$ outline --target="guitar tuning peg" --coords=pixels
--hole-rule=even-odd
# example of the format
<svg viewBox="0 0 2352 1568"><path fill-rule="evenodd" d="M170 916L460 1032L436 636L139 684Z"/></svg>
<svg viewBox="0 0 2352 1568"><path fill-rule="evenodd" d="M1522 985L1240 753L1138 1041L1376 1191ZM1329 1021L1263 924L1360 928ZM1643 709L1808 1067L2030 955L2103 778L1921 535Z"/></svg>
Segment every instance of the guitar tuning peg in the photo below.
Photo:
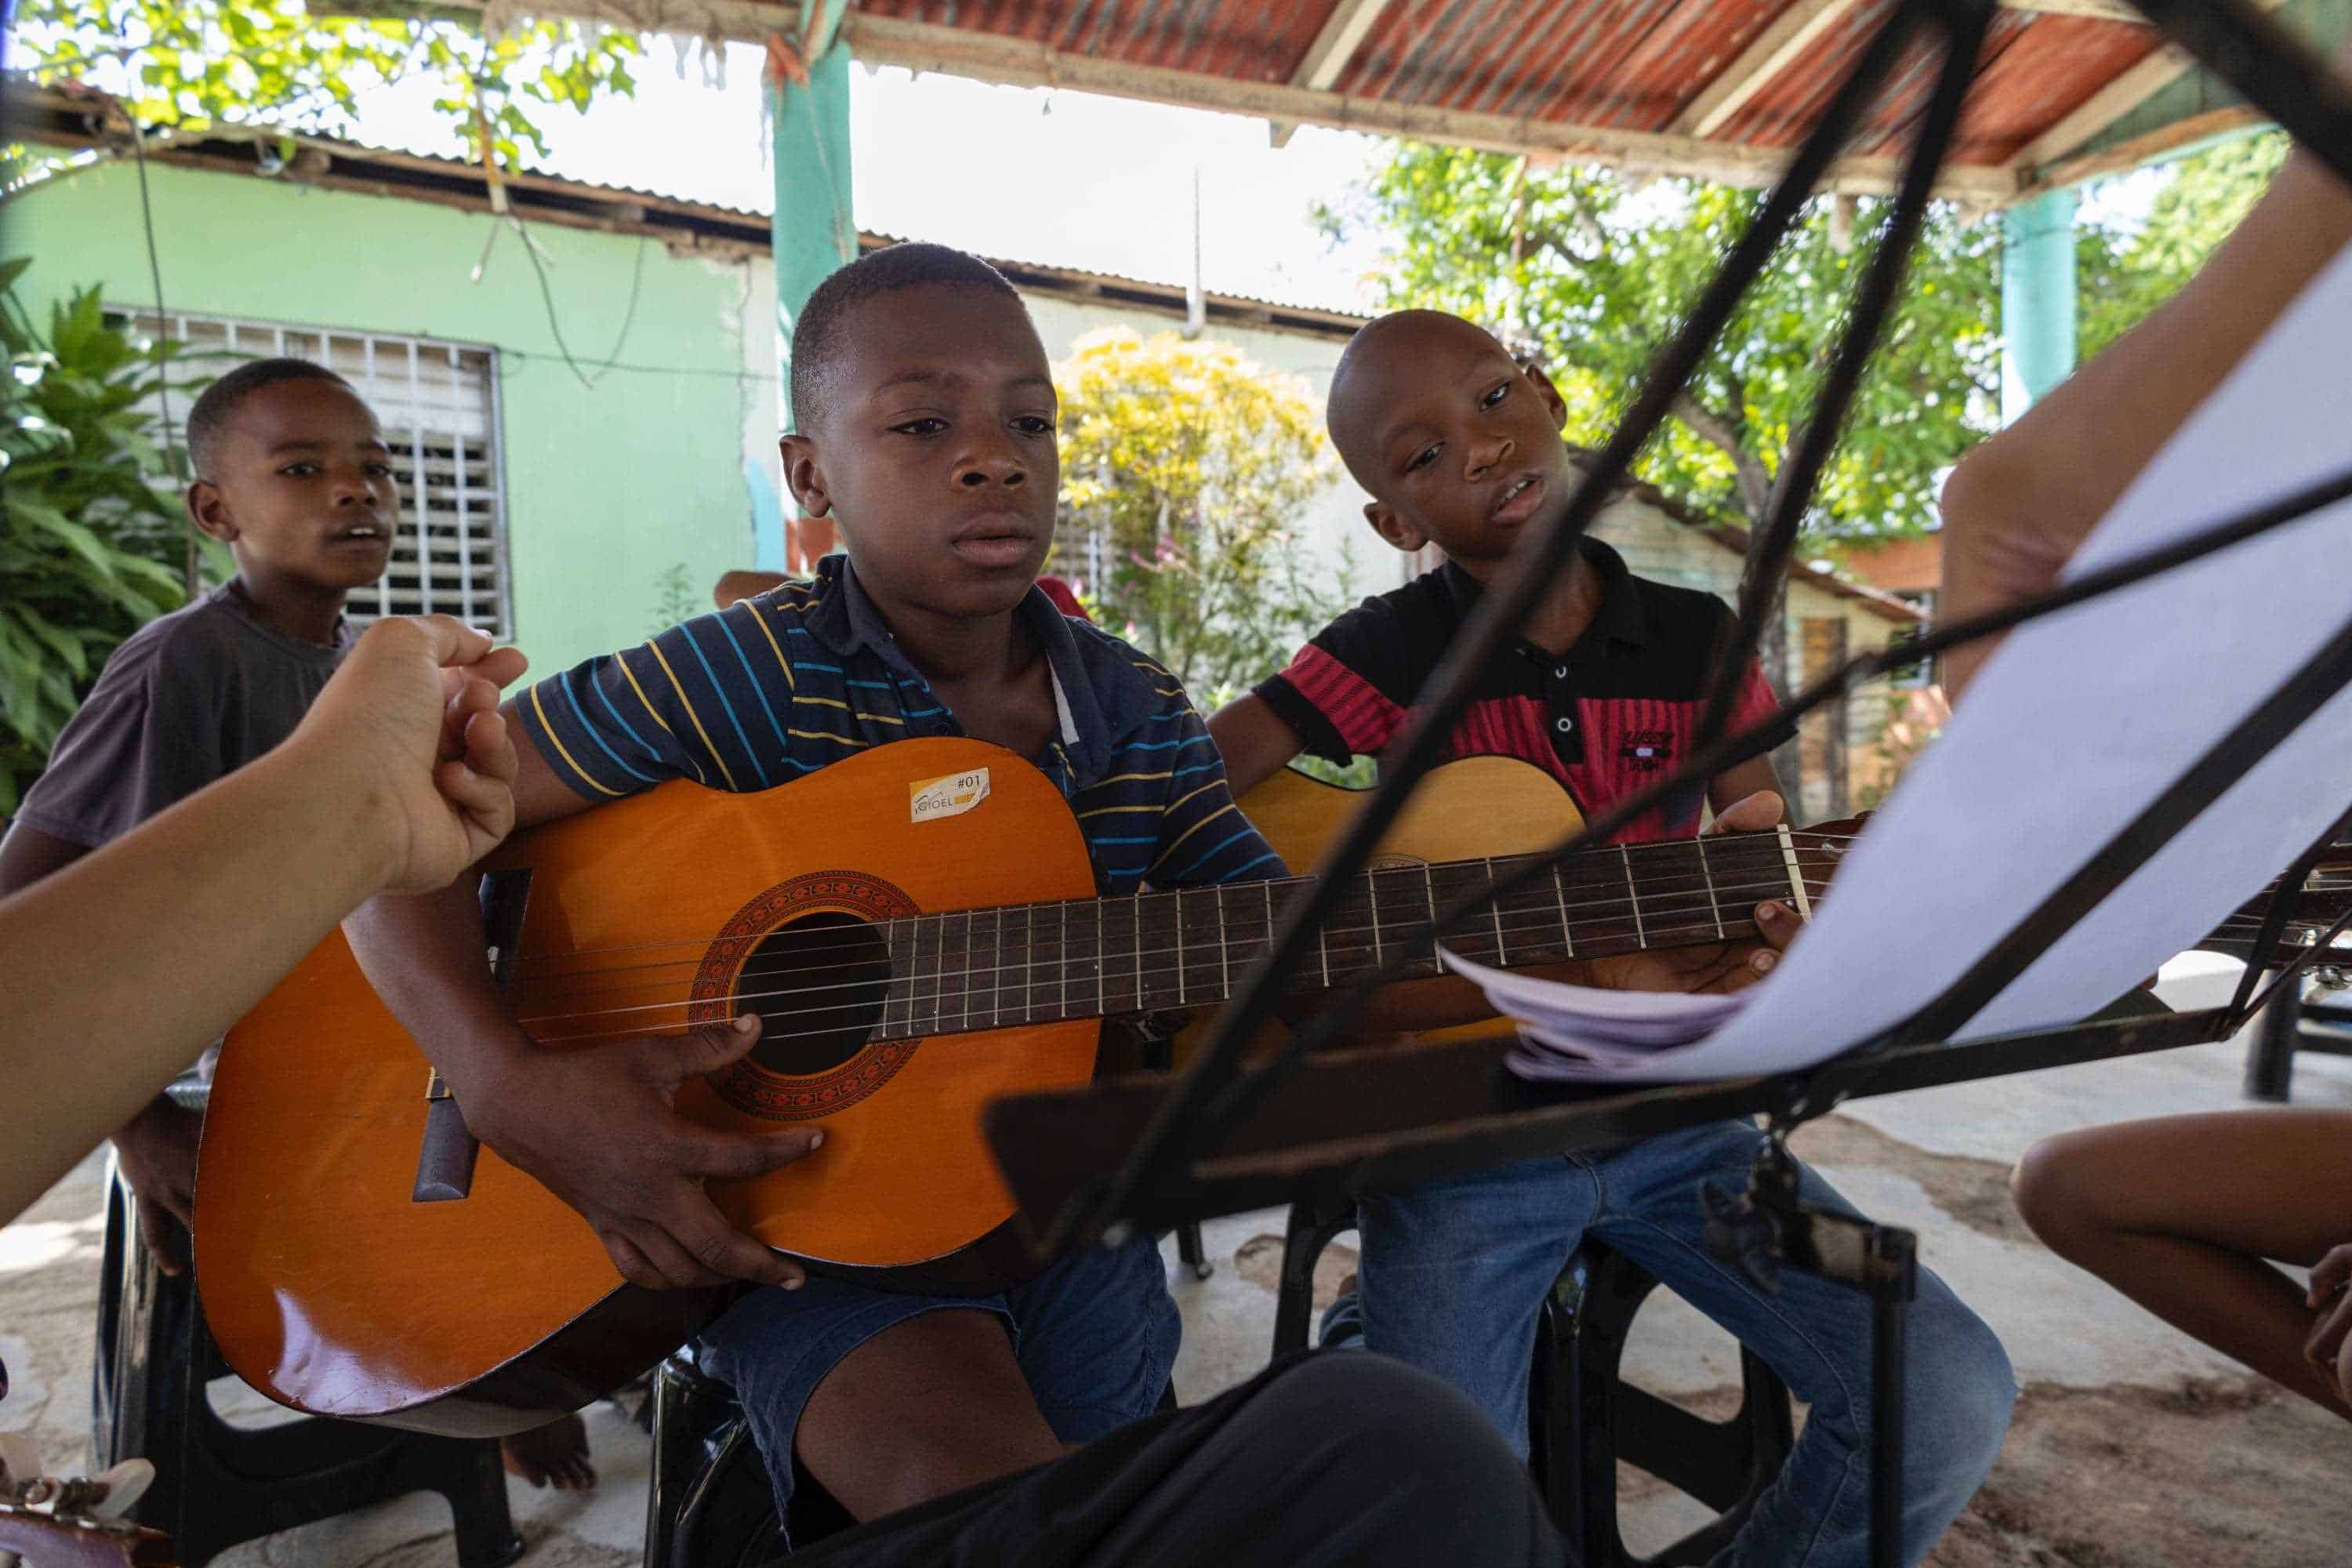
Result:
<svg viewBox="0 0 2352 1568"><path fill-rule="evenodd" d="M110 1468L91 1481L103 1491L88 1504L86 1511L92 1519L110 1520L124 1518L152 1484L156 1472L152 1463L142 1458L131 1458Z"/></svg>
<svg viewBox="0 0 2352 1568"><path fill-rule="evenodd" d="M30 1439L20 1434L0 1432L0 1500L12 1500L42 1474L38 1451Z"/></svg>

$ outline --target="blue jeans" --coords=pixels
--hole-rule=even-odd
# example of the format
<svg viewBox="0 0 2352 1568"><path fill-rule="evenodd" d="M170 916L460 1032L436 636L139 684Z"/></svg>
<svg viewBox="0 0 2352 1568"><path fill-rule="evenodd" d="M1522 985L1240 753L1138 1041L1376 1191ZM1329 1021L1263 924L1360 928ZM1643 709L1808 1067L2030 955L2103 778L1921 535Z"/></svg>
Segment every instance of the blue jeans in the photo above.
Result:
<svg viewBox="0 0 2352 1568"><path fill-rule="evenodd" d="M1117 1248L1088 1248L1062 1258L1031 1279L1000 1293L977 1297L918 1295L886 1291L814 1273L801 1290L759 1289L742 1299L706 1331L701 1343L707 1369L734 1388L767 1467L781 1516L794 1487L793 1444L799 1415L818 1384L851 1351L898 1322L931 1311L959 1310L989 1311L1003 1321L1019 1365L1050 1427L1066 1444L1087 1443L1154 1412L1167 1387L1181 1328L1155 1240L1145 1236ZM889 1442L888 1432L877 1431L875 1443Z"/></svg>
<svg viewBox="0 0 2352 1568"><path fill-rule="evenodd" d="M1361 1311L1367 1346L1429 1372L1467 1393L1523 1458L1527 1452L1528 1380L1538 1306L1571 1252L1587 1233L1638 1264L1766 1359L1811 1412L1786 1467L1717 1567L1859 1568L1868 1561L1870 1303L1861 1292L1791 1271L1769 1295L1706 1251L1699 1188L1709 1181L1741 1191L1764 1135L1748 1122L1711 1123L1600 1154L1543 1158L1360 1200ZM2012 1371L1997 1337L1938 1279L1923 1268L1908 1322L1903 1552L1914 1563L1929 1550L1988 1474L2003 1441L2015 1393ZM1801 1187L1807 1201L1855 1213L1816 1173L1804 1171Z"/></svg>

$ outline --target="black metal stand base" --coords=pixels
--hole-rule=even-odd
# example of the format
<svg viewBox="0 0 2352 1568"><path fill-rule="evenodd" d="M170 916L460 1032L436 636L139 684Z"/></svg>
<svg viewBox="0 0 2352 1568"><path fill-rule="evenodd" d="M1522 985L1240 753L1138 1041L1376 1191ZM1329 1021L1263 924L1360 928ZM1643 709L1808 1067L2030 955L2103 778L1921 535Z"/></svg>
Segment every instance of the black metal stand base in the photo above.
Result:
<svg viewBox="0 0 2352 1568"><path fill-rule="evenodd" d="M1718 1259L1736 1265L1762 1289L1777 1293L1782 1269L1793 1269L1861 1291L1872 1302L1872 1344L1870 1560L1874 1568L1902 1568L1904 1422L1907 1309L1916 1295L1916 1235L1903 1228L1881 1226L1807 1202L1799 1194L1799 1168L1786 1143L1786 1129L1775 1125L1753 1168L1747 1192L1738 1194L1713 1186L1704 1189L1709 1249Z"/></svg>

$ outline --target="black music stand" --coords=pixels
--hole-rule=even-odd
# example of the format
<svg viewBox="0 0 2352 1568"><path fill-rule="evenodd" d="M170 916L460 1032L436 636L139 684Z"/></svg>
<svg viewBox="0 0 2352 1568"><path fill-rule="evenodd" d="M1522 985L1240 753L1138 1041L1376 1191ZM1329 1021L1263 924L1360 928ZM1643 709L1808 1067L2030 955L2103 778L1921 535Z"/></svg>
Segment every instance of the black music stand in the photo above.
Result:
<svg viewBox="0 0 2352 1568"><path fill-rule="evenodd" d="M1738 674L1753 656L1822 470L1893 301L1958 121L1993 10L1993 0L1902 0L1886 13L1733 252L1656 360L1625 417L1553 527L1523 545L1515 569L1487 593L1427 687L1376 791L1308 886L1295 895L1209 1044L1175 1084L1129 1082L999 1102L988 1119L998 1156L1045 1251L1359 1184L1394 1184L1664 1131L1716 1116L1765 1113L1774 1136L1745 1194L1717 1194L1718 1240L1756 1268L1809 1268L1871 1291L1880 1329L1897 1329L1916 1262L1903 1233L1827 1223L1793 1202L1781 1142L1790 1129L1847 1097L2224 1038L2270 996L2252 995L2262 967L2278 968L2277 989L2333 942L2334 930L2305 949L2282 947L2288 900L2318 848L2283 881L2232 1005L2182 1015L2118 1016L1967 1046L1939 1045L2352 678L2351 621L1940 997L1895 1029L1809 1070L1780 1078L1605 1093L1529 1087L1500 1072L1501 1045L1349 1050L1368 997L1402 966L1384 963L1324 1009L1269 1060L1245 1070L1242 1053L1411 792L1433 763L1486 668L1564 565L1876 97L1925 39L1937 60L1934 89L1811 416L1780 472L1770 515L1754 535L1741 588L1738 635L1716 675L1697 742L1680 768L1572 837L1399 937L1404 953L1610 833L1664 795L1764 752L1761 734L1725 735ZM2352 94L2249 0L2133 0L2148 18L2352 184ZM2348 472L2018 605L1937 630L1900 650L1905 664L2169 570L2352 496ZM1900 1456L1899 1333L1878 1332L1879 1405L1874 1417L1873 1559L1895 1563ZM1800 719L1894 662L1884 654L1858 657L1797 696L1779 718Z"/></svg>

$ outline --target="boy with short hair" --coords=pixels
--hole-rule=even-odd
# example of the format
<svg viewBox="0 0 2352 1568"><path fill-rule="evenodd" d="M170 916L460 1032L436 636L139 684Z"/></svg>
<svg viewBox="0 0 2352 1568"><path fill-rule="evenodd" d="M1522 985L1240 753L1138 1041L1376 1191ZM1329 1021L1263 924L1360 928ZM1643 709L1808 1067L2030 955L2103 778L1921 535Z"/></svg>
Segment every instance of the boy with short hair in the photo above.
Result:
<svg viewBox="0 0 2352 1568"><path fill-rule="evenodd" d="M1361 1316L1366 1344L1438 1374L1470 1394L1522 1454L1528 1446L1528 1384L1538 1308L1569 1255L1588 1233L1636 1261L1767 1358L1811 1412L1797 1450L1721 1561L1859 1564L1867 1560L1867 1502L1856 1467L1867 1449L1869 1308L1856 1292L1793 1272L1772 1297L1706 1251L1699 1194L1708 1183L1741 1191L1763 1135L1748 1121L1696 1127L1614 1150L1535 1160L1360 1201ZM1406 725L1422 685L1524 531L1550 524L1582 479L1559 437L1566 409L1549 381L1468 321L1417 310L1380 318L1356 334L1335 374L1328 416L1336 447L1371 499L1365 515L1384 539L1405 551L1437 542L1446 565L1343 616L1311 641L1286 669L1218 713L1211 724L1241 795L1305 749L1335 758L1381 750ZM1633 577L1615 552L1590 538L1486 679L1449 744L1454 755L1499 752L1534 763L1558 777L1589 817L1643 790L1688 750L1731 618L1718 599ZM1916 1562L1973 1493L1998 1453L2015 1389L1999 1341L1941 1283L1924 1270L1909 1325L1904 1554ZM1756 979L1797 925L1791 910L1768 902L1756 912L1767 942L1599 960L1577 978L1631 989L1727 989ZM1781 817L1769 761L1759 757L1717 776L1704 792L1722 826L1768 828ZM1702 794L1696 787L1629 822L1615 842L1671 838L1698 831ZM1742 727L1769 719L1773 700L1752 663L1732 722ZM1803 1172L1808 1201L1847 1207L1815 1173Z"/></svg>
<svg viewBox="0 0 2352 1568"><path fill-rule="evenodd" d="M194 403L185 430L194 477L183 497L192 525L229 547L237 569L227 583L141 628L118 647L24 799L0 850L0 897L40 880L274 747L292 732L354 639L341 615L348 592L379 579L388 563L400 504L389 451L372 412L344 379L314 362L288 357L247 362L216 378ZM165 1273L185 1268L201 1116L161 1096L112 1138L121 1170L137 1198L141 1232ZM536 1485L591 1486L584 1432L575 1418L507 1444L507 1468Z"/></svg>
<svg viewBox="0 0 2352 1568"><path fill-rule="evenodd" d="M220 377L196 399L186 430L195 476L184 499L192 524L231 548L238 571L229 582L137 630L118 647L54 747L47 769L28 790L0 852L0 894L36 882L269 749L289 734L338 664L352 635L340 615L345 593L379 576L386 564L398 497L372 414L338 375L306 360L275 359L246 363ZM167 1273L184 1268L199 1116L161 1097L114 1138L122 1170L137 1195L144 1234Z"/></svg>
<svg viewBox="0 0 2352 1568"><path fill-rule="evenodd" d="M805 511L835 517L848 552L822 562L812 582L787 584L540 683L508 707L525 740L516 792L520 826L545 822L682 775L738 792L781 784L868 747L915 735L971 734L1029 758L1060 787L1082 826L1103 892L1266 877L1280 864L1231 802L1214 745L1172 676L1115 637L1061 614L1034 583L1053 537L1057 501L1056 401L1042 344L1016 292L984 261L942 247L908 244L867 255L822 283L796 322L791 377L795 431L781 441L786 481ZM706 1335L706 1363L739 1392L783 1506L794 1489L795 1460L856 1519L872 1519L1058 1456L1151 1412L1166 1388L1180 1328L1156 1247L1148 1239L1064 1258L1027 1282L988 1296L915 1295L813 1276L723 1221L702 1188L703 1177L747 1178L820 1151L821 1132L727 1135L679 1119L669 1094L687 1073L716 1071L758 1042L758 1020L593 1047L545 1049L522 1030L483 973L479 913L465 888L430 900L379 900L349 928L371 981L442 1068L474 1133L583 1212L627 1279L652 1288L759 1282Z"/></svg>

